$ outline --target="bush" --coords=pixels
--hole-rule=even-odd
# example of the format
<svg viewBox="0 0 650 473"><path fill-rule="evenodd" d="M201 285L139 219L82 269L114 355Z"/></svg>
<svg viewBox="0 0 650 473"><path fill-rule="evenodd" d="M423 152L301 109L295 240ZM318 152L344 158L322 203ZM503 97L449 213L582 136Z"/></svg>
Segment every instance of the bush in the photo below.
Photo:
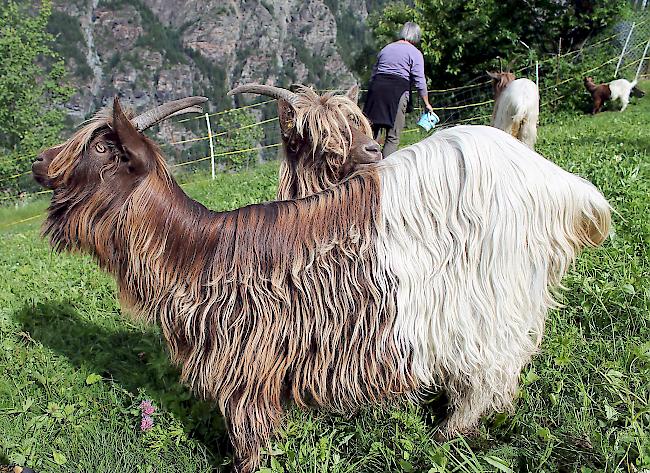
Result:
<svg viewBox="0 0 650 473"><path fill-rule="evenodd" d="M568 2L561 0L537 0L526 2L515 0L472 0L464 2L450 2L443 0L416 0L413 6L402 3L389 4L382 12L371 15L369 24L377 41L377 49L393 39L396 33L405 21L416 21L423 30L421 48L425 57L426 74L437 82L449 85L462 85L477 76L493 65L493 61L499 56L520 62L530 58L531 54L540 56L557 51L558 42L561 37L565 48L577 48L588 37L616 23L624 12L627 4L624 0L607 1L603 0L591 0Z"/></svg>

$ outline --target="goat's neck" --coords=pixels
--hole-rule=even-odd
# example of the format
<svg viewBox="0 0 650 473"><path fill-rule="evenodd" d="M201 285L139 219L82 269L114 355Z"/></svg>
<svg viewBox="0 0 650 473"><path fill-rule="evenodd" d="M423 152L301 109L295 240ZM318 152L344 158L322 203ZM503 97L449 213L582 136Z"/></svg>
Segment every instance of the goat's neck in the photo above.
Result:
<svg viewBox="0 0 650 473"><path fill-rule="evenodd" d="M379 200L379 181L376 172L368 172L324 192L303 199L255 205L227 212L213 212L191 199L175 184L165 192L153 191L136 195L128 205L127 215L118 229L121 260L117 274L122 300L151 319L162 315L165 307L177 308L196 304L205 299L207 295L236 281L242 287L256 284L258 279L270 280L282 278L306 264L323 251L328 251L335 246L356 248L368 241L375 230Z"/></svg>
<svg viewBox="0 0 650 473"><path fill-rule="evenodd" d="M176 297L180 294L196 294L207 277L205 265L213 261L209 249L217 247L223 237L218 224L223 220L221 213L211 211L187 196L174 182L162 191L137 192L127 204L128 208L125 218L118 229L119 238L116 242L116 250L120 263L116 269L121 298L129 305L150 316L156 313L160 305L168 304L171 297Z"/></svg>
<svg viewBox="0 0 650 473"><path fill-rule="evenodd" d="M597 87L593 82L585 82L585 85L588 91L592 93L596 91Z"/></svg>

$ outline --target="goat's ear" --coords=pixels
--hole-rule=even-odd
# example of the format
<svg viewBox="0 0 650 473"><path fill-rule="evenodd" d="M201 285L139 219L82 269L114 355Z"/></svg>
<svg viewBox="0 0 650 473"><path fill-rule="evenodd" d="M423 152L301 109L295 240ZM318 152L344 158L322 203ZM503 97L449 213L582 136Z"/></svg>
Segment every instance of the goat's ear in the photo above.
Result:
<svg viewBox="0 0 650 473"><path fill-rule="evenodd" d="M287 101L283 99L278 99L278 114L281 131L284 136L289 136L292 132L295 127L295 111L292 105Z"/></svg>
<svg viewBox="0 0 650 473"><path fill-rule="evenodd" d="M491 79L498 80L500 79L500 75L499 74L494 72L486 71L487 74Z"/></svg>
<svg viewBox="0 0 650 473"><path fill-rule="evenodd" d="M355 103L358 103L360 89L359 89L358 85L354 85L347 91L346 95L349 99Z"/></svg>
<svg viewBox="0 0 650 473"><path fill-rule="evenodd" d="M119 139L119 143L125 154L129 171L138 174L146 172L151 161L151 152L146 142L144 137L133 125L123 111L120 104L119 100L116 96L113 103L113 129Z"/></svg>

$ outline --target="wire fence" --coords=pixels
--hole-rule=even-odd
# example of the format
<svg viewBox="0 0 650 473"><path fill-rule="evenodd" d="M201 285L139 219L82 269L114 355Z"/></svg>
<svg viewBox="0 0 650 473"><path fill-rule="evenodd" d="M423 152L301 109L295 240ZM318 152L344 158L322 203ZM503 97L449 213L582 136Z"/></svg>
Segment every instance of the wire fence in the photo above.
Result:
<svg viewBox="0 0 650 473"><path fill-rule="evenodd" d="M529 61L514 71L517 77L525 77L538 83L542 108L552 109L569 100L588 102L581 79L592 74L596 82L605 82L615 78L642 79L649 76L650 17L642 10L637 18L622 22L609 36L592 42L586 41L578 49L562 52L560 47L557 54ZM171 168L179 172L190 170L204 174L206 162L210 162L213 178L215 167L222 166L225 159L236 160L240 166L267 157L281 148L278 118L273 106L276 101L272 99L172 121L173 126L188 127L191 131L184 139L170 140L161 144L172 161ZM465 85L447 88L430 88L429 99L440 118L440 127L461 124L487 124L491 116L494 101L491 82L487 77L479 77ZM10 157L0 155L0 162L11 163L17 170L0 178L0 205L27 200L50 192L35 191L30 177L32 154ZM418 134L423 137L428 135L414 124L418 114L413 114L402 134ZM254 122L234 125L231 118L238 113L246 113ZM255 131L253 141L241 146L241 141L230 139L243 133ZM419 111L423 108L418 100L414 108ZM330 89L332 93L346 90Z"/></svg>

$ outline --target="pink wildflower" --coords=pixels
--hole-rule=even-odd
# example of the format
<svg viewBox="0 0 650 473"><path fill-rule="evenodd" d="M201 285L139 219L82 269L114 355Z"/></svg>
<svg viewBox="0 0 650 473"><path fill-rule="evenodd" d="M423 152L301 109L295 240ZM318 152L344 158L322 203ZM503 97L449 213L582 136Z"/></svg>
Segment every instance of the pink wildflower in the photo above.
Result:
<svg viewBox="0 0 650 473"><path fill-rule="evenodd" d="M155 406L152 405L151 401L142 401L139 407L140 407L141 410L143 415L147 416L151 416L155 411L156 410Z"/></svg>
<svg viewBox="0 0 650 473"><path fill-rule="evenodd" d="M141 424L141 431L146 431L152 428L154 424L154 422L153 418L147 415L143 415L142 417Z"/></svg>

